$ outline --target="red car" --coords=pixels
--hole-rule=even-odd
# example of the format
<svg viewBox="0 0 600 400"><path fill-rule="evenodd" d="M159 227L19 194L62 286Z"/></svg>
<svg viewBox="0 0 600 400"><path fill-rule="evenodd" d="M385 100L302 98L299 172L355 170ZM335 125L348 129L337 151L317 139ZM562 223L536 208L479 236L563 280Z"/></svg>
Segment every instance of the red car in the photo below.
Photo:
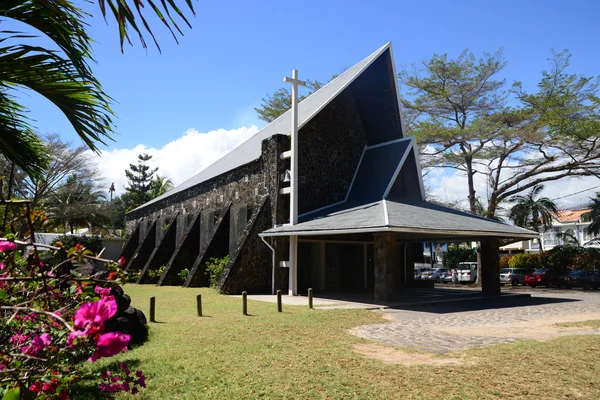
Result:
<svg viewBox="0 0 600 400"><path fill-rule="evenodd" d="M531 286L531 287L542 286L550 287L555 286L554 284L557 277L567 275L571 272L567 269L538 269L532 273L525 276L525 284Z"/></svg>

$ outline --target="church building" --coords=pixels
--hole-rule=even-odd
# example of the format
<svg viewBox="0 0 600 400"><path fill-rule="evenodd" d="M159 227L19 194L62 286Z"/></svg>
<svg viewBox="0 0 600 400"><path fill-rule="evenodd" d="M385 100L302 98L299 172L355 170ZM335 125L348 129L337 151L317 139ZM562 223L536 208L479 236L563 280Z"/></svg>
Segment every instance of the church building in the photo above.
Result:
<svg viewBox="0 0 600 400"><path fill-rule="evenodd" d="M122 254L127 260L127 271L141 271L138 283L155 283L159 285L210 286L205 265L213 259L230 258L216 286L220 291L231 294L247 293L270 294L280 289L291 294L305 294L312 287L316 295L363 294L378 302L390 302L402 295L403 290L417 284L413 279L414 263L422 258L422 241L479 241L482 261L482 291L489 294L499 294L498 248L502 243L536 237L534 232L431 203L426 201L415 138L405 135L392 48L389 42L305 99L226 155L174 189L128 213L126 217L128 240ZM180 273L186 268L190 272L183 280ZM295 76L288 82L299 82Z"/></svg>

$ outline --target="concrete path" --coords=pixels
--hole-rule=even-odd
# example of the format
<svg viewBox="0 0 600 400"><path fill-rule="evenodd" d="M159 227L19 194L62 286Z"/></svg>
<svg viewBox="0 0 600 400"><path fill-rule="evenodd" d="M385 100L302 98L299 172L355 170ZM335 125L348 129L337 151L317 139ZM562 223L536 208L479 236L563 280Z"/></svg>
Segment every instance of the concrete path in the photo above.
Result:
<svg viewBox="0 0 600 400"><path fill-rule="evenodd" d="M387 309L379 311L392 322L362 326L351 330L352 334L388 345L406 347L440 353L455 351L495 344L508 343L525 338L543 340L565 335L592 334L600 334L599 329L573 328L558 328L555 323L600 319L600 291L585 292L580 290L559 291L546 289L519 289L507 292L522 293L531 293L531 299L517 299L507 302L484 301L415 306L410 309Z"/></svg>
<svg viewBox="0 0 600 400"><path fill-rule="evenodd" d="M313 307L320 309L367 309L369 310L380 309L385 306L375 304L371 304L341 300L327 299L323 298L313 297ZM304 296L296 296L282 295L282 302L284 305L303 306L308 306L308 297ZM276 303L277 301L277 295L247 295L248 300L265 301L263 302ZM241 298L241 295L234 295L233 297Z"/></svg>

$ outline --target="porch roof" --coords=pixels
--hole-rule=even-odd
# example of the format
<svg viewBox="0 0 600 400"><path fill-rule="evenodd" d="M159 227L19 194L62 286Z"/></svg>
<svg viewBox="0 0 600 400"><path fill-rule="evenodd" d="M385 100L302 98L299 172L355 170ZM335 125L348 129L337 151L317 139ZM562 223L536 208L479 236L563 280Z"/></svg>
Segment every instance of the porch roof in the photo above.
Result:
<svg viewBox="0 0 600 400"><path fill-rule="evenodd" d="M332 235L358 233L394 232L461 237L479 237L484 236L491 237L528 239L537 237L537 233L522 228L467 213L425 201L410 201L401 202L390 200L380 200L371 203L353 206L346 204L330 207L306 217L298 225L284 225L275 227L263 232L260 236L285 236Z"/></svg>

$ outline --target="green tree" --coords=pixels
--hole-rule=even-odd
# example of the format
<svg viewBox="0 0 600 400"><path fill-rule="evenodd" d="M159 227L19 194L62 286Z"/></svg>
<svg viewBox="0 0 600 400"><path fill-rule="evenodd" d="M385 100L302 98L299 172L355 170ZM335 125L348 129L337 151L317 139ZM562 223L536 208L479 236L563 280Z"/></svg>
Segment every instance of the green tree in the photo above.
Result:
<svg viewBox="0 0 600 400"><path fill-rule="evenodd" d="M3 0L0 4L0 18L19 21L25 29L32 32L5 30L0 31L0 153L31 176L39 176L48 164L41 141L34 133L26 109L13 94L24 89L34 91L55 105L67 118L78 135L90 149L97 151L97 143L103 143L110 138L113 131L111 100L95 77L90 66L94 61L91 48L92 40L85 20L89 15L70 0ZM122 50L125 38L131 44L128 32L133 31L138 34L142 46L146 46L142 29L154 39L151 29L145 18L142 2L135 0L97 0L103 17L111 16L117 21ZM150 2L152 10L172 32L172 25L181 33L175 21L171 18L170 11L175 11L187 24L187 20L172 0L160 2L162 9ZM193 11L191 0L186 0L188 7Z"/></svg>
<svg viewBox="0 0 600 400"><path fill-rule="evenodd" d="M447 252L443 254L443 266L448 269L457 268L459 262L473 262L477 260L477 256L474 250L470 248L461 247L456 245L450 245Z"/></svg>
<svg viewBox="0 0 600 400"><path fill-rule="evenodd" d="M173 188L173 184L171 180L166 177L162 177L157 174L152 181L151 186L151 198L153 199L160 196L164 194Z"/></svg>
<svg viewBox="0 0 600 400"><path fill-rule="evenodd" d="M595 198L590 198L591 202L590 206L591 210L583 216L585 219L591 221L591 222L587 229L593 235L600 235L600 192L597 192Z"/></svg>
<svg viewBox="0 0 600 400"><path fill-rule="evenodd" d="M568 52L553 53L550 69L543 72L537 90L532 93L526 92L518 81L510 89L497 77L506 64L501 51L486 55L478 61L474 55L465 51L454 61L446 55L435 55L420 67L404 67L399 74L399 81L404 92L402 101L406 111L409 130L421 142L423 163L426 168L438 167L455 169L466 177L469 206L471 212L494 218L503 201L539 184L572 176L588 176L600 173L600 142L597 137L600 127L599 78L581 76L568 73L570 56ZM478 176L487 187L487 196L484 210L477 210L476 180ZM517 107L509 107L508 97L512 97Z"/></svg>
<svg viewBox="0 0 600 400"><path fill-rule="evenodd" d="M260 107L254 108L260 119L269 123L275 120L281 115L291 108L291 91L287 88L284 87L279 89L271 95L269 95L261 100L261 104ZM323 85L323 83L315 80L306 80L306 86L309 91L307 95L303 95L299 96L299 101L303 100L311 94L320 89ZM335 75L330 79L334 79L337 75Z"/></svg>
<svg viewBox="0 0 600 400"><path fill-rule="evenodd" d="M128 185L126 190L131 199L130 209L137 207L152 199L153 179L153 175L159 168L150 169L150 166L145 164L153 157L147 154L140 154L138 157L138 165L130 164L130 169L125 171L128 181Z"/></svg>
<svg viewBox="0 0 600 400"><path fill-rule="evenodd" d="M507 200L511 204L515 204L510 208L509 218L518 226L529 229L539 233L542 226L545 229L552 225L552 213L557 211L557 207L555 203L547 197L539 197L545 186L540 184L533 187L529 192L524 195L516 195Z"/></svg>
<svg viewBox="0 0 600 400"><path fill-rule="evenodd" d="M95 227L103 226L108 222L102 206L106 201L103 191L99 190L93 182L82 180L77 175L73 175L68 178L66 183L57 190L53 192L48 201L46 207L46 214L55 227L67 227L72 234L78 227L86 227L92 229Z"/></svg>

